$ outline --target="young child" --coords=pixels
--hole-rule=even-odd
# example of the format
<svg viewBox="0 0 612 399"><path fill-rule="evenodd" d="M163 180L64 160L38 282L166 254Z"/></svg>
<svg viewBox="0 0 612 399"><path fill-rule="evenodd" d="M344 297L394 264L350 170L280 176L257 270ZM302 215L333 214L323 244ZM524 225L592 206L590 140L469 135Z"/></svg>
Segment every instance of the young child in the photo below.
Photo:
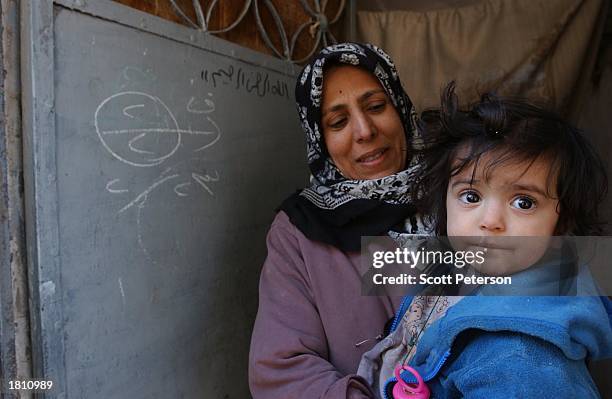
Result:
<svg viewBox="0 0 612 399"><path fill-rule="evenodd" d="M439 235L453 237L478 237L474 245L486 248L495 259L478 272L487 275L519 275L547 254L549 237L565 235L599 235L602 231L597 209L607 190L607 181L602 163L581 133L556 115L523 100L498 98L487 94L467 112L458 110L452 82L443 93L441 110L423 115L432 145L427 161L429 166L420 183L425 196L425 214L432 214L432 228ZM535 398L598 398L599 394L587 369L586 360L612 357L612 333L606 299L595 296L495 296L473 295L464 297L407 297L393 324L393 332L363 357L358 373L371 383L381 397L395 399L417 397L399 388L415 386L421 376L432 398ZM403 370L399 384L393 372L399 364L411 366L415 372ZM515 237L514 247L492 244L497 239Z"/></svg>

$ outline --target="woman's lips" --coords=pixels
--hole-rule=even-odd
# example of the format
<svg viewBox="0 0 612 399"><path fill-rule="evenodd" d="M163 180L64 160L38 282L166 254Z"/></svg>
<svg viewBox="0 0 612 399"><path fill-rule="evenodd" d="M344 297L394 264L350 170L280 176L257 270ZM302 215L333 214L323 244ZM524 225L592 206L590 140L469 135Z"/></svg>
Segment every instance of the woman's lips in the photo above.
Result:
<svg viewBox="0 0 612 399"><path fill-rule="evenodd" d="M381 148L367 153L357 158L357 162L363 165L368 166L372 166L377 164L382 161L384 157L388 150L388 146L384 148Z"/></svg>

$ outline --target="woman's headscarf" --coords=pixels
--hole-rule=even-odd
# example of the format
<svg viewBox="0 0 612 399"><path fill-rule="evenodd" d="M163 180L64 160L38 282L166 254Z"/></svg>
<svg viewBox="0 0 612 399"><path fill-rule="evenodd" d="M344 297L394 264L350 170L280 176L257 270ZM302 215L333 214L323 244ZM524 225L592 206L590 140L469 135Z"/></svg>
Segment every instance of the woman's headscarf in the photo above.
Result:
<svg viewBox="0 0 612 399"><path fill-rule="evenodd" d="M372 44L343 43L325 47L302 71L297 80L295 94L302 127L306 135L307 151L307 160L312 174L310 187L300 190L283 202L280 209L286 212L292 222L308 238L333 245L344 251L354 251L360 248L361 236L372 236L384 234L392 230L399 232L421 233L422 225L416 216L414 208L411 204L416 197L414 179L420 160L417 153L420 143L417 127L417 115L409 98L403 89L393 62L385 52ZM344 64L358 67L370 72L378 79L401 119L408 148L407 166L404 170L388 176L371 180L355 180L344 177L331 158L325 145L321 120L321 110L325 65Z"/></svg>

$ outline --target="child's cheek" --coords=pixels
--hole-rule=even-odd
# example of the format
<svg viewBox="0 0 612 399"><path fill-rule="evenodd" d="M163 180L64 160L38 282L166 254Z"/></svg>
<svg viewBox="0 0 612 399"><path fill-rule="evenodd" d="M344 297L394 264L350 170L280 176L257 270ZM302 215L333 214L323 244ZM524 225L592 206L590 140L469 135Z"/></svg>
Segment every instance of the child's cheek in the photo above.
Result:
<svg viewBox="0 0 612 399"><path fill-rule="evenodd" d="M460 206L457 205L456 200L452 200L447 197L447 218L446 222L447 234L450 236L467 236L471 235L472 229L470 229L470 216L468 212Z"/></svg>

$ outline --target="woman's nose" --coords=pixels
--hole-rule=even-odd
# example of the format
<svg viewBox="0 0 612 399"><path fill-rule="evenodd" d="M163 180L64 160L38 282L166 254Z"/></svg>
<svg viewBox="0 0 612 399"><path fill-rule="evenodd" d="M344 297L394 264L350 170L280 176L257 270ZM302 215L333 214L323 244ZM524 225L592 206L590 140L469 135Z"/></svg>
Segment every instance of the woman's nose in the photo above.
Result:
<svg viewBox="0 0 612 399"><path fill-rule="evenodd" d="M486 231L494 233L500 233L506 230L504 213L501 204L483 204L481 217L479 227L481 231Z"/></svg>
<svg viewBox="0 0 612 399"><path fill-rule="evenodd" d="M354 114L353 119L354 124L353 127L353 133L356 141L361 142L370 140L375 137L377 133L375 125L369 116L363 112L358 112Z"/></svg>

